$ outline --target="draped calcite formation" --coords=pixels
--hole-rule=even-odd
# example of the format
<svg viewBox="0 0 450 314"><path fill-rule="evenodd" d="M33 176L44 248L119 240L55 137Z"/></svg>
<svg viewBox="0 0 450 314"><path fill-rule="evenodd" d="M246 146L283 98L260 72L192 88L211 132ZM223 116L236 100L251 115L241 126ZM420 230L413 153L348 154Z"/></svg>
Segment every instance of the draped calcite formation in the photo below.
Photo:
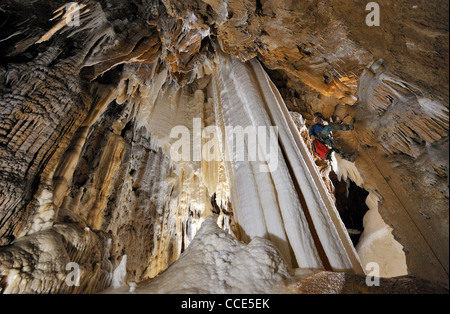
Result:
<svg viewBox="0 0 450 314"><path fill-rule="evenodd" d="M7 250L2 250L0 254L2 278L1 282L2 292L6 294L27 293L95 293L111 283L113 266L109 258L110 242L105 232L93 231L87 226L83 229L78 224L64 223L62 224L55 224L52 228L23 237L15 242L14 246Z"/></svg>
<svg viewBox="0 0 450 314"><path fill-rule="evenodd" d="M381 2L382 27L365 26L365 1L292 1L148 0L142 1L88 0L78 3L5 0L0 5L0 53L2 60L0 71L0 291L13 293L98 292L111 285L113 269L122 261L127 273L125 282L139 282L156 276L175 262L188 247L206 217L213 215L224 230L248 244L255 236L270 239L290 267L364 273L356 251L385 262L393 255L413 275L448 284L448 90L442 86L448 85L448 22L448 5L417 1L403 6L396 1ZM324 182L308 149L305 132L314 111L320 111L329 119L346 121L356 117L355 131L348 134L335 134L342 148L354 155L352 166L359 170L344 176L371 192L368 202L375 203L382 223L367 223L381 227L394 250L370 249L370 233L355 251L335 208L329 182ZM276 144L268 140L256 153L263 159L241 161L227 154L234 146L224 130L226 126L257 127L278 127ZM71 262L81 265L81 285L66 285L71 269L65 267ZM187 134L190 159L177 161L174 154ZM216 149L213 160L203 160L196 155L207 144ZM301 132L287 110L298 111L306 118ZM79 12L78 26L66 19ZM336 163L333 170L344 171L344 163ZM218 126L217 139L207 133ZM399 270L382 273L396 275Z"/></svg>
<svg viewBox="0 0 450 314"><path fill-rule="evenodd" d="M407 264L409 268L423 268L427 265L435 265L428 271L435 273L435 277L443 277L448 266L448 253L441 248L448 246L446 238L448 234L448 214L441 210L447 206L448 181L446 171L448 163L448 132L449 110L443 103L432 99L419 88L400 79L388 70L383 60L378 60L365 70L360 79L359 94L361 104L357 110L356 117L363 116L368 119L361 123L361 127L368 131L358 137L359 144L368 148L361 153L371 162L373 168L365 173L372 174L373 184L377 182L377 188L382 200L380 211L388 223L395 226L395 221L405 221L401 230L394 230L398 237L403 238L402 244L409 250L407 257L416 260ZM422 262L412 257L415 253L426 257ZM384 200L390 193L392 200L388 204ZM392 170L387 171L387 164L392 165ZM371 148L379 143L381 149ZM361 169L367 169L365 164Z"/></svg>
<svg viewBox="0 0 450 314"><path fill-rule="evenodd" d="M237 220L248 237L261 236L268 236L284 253L285 258L289 260L289 245L296 258L296 264L303 268L315 268L330 267L335 270L363 272L352 246L347 244L349 240L345 233L340 234L340 219L333 219L334 212L324 188L319 180L314 180L314 174L307 173L316 170L312 167L308 168L309 154L298 137L295 143L294 135L299 136L296 128L289 130L288 121L293 124L288 114L283 114L285 107L276 90L271 84L260 65L253 61L248 69L236 60L226 58L218 61L217 75L218 113L224 120L218 124L228 125L237 121L240 126L269 126L273 124L279 127L281 147L274 145L269 148L269 152L275 148L276 153L265 158L269 169L274 157L279 159L271 172L262 172L256 163L248 165L234 161L230 176L233 185L239 191L245 188L247 193L233 195L233 203L236 210ZM228 135L224 133L226 145L233 145ZM313 238L318 236L319 245ZM325 256L319 257L323 250ZM308 227L308 217L311 221ZM262 221L255 224L255 220ZM236 95L233 99L230 95ZM295 189L300 188L301 192Z"/></svg>

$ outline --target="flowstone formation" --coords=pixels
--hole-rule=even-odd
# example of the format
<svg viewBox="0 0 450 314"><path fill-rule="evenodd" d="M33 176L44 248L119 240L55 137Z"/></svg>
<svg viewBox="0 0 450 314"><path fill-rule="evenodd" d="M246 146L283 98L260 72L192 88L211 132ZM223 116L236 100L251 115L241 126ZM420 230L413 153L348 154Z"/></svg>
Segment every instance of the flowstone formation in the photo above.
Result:
<svg viewBox="0 0 450 314"><path fill-rule="evenodd" d="M144 0L28 1L4 0L0 5L0 274L1 293L96 293L112 287L132 292L173 293L180 273L193 274L185 263L199 254L198 265L205 268L204 281L215 271L224 271L219 282L202 282L199 286L181 285L183 293L243 292L238 273L245 273L248 293L374 292L361 287L361 281L374 264L390 288L398 280L406 289L385 288L384 293L440 292L448 288L448 128L448 3L420 1L379 1L380 26L367 26L367 1L327 1ZM311 153L308 132L314 112L320 112L329 122L356 122L354 131L334 134L346 158L336 153L330 163L319 160ZM364 191L365 204L342 205L356 187ZM326 289L326 282L347 281L356 288ZM260 265L252 260L252 254L265 256ZM202 241L213 241L211 249L204 249ZM235 261L248 256L247 265ZM305 279L303 289L294 284ZM238 136L245 129L240 148Z"/></svg>

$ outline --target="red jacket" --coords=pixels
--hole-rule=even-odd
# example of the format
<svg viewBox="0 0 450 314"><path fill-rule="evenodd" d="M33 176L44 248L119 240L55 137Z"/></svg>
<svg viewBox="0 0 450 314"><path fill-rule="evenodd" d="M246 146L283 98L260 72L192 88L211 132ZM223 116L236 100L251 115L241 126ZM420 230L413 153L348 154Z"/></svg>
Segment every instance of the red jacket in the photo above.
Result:
<svg viewBox="0 0 450 314"><path fill-rule="evenodd" d="M312 144L313 151L315 154L315 155L324 160L331 160L331 154L332 150L330 149L325 145L321 142L319 140L315 139Z"/></svg>

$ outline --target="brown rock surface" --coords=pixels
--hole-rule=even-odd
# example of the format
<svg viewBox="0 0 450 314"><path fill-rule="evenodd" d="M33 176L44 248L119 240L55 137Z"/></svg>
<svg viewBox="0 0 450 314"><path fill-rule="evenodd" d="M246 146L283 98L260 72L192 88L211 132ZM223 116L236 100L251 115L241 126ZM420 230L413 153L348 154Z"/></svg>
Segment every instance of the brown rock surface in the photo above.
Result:
<svg viewBox="0 0 450 314"><path fill-rule="evenodd" d="M301 278L294 277L277 284L273 291L280 293L293 294L448 294L448 289L429 281L410 276L404 276L392 278L378 278L370 277L367 279L363 276L345 273L327 272L320 272L315 274Z"/></svg>

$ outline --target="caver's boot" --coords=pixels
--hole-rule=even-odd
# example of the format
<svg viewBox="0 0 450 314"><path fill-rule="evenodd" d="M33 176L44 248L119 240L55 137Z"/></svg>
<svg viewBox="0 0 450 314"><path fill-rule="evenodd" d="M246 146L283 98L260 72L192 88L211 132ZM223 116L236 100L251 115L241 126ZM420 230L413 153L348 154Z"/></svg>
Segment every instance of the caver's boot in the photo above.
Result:
<svg viewBox="0 0 450 314"><path fill-rule="evenodd" d="M354 124L353 126L354 122L354 120L352 117L352 121L351 119L349 126L349 130L353 130L354 128Z"/></svg>
<svg viewBox="0 0 450 314"><path fill-rule="evenodd" d="M354 119L352 119L348 125L344 124L341 124L341 128L339 129L346 131L350 131L354 129Z"/></svg>
<svg viewBox="0 0 450 314"><path fill-rule="evenodd" d="M334 130L343 131L350 131L354 129L353 122L354 122L353 118L347 126L347 124L339 123L333 123L331 124Z"/></svg>
<svg viewBox="0 0 450 314"><path fill-rule="evenodd" d="M335 138L330 137L328 140L328 143L332 148L337 149L337 142L333 139Z"/></svg>

